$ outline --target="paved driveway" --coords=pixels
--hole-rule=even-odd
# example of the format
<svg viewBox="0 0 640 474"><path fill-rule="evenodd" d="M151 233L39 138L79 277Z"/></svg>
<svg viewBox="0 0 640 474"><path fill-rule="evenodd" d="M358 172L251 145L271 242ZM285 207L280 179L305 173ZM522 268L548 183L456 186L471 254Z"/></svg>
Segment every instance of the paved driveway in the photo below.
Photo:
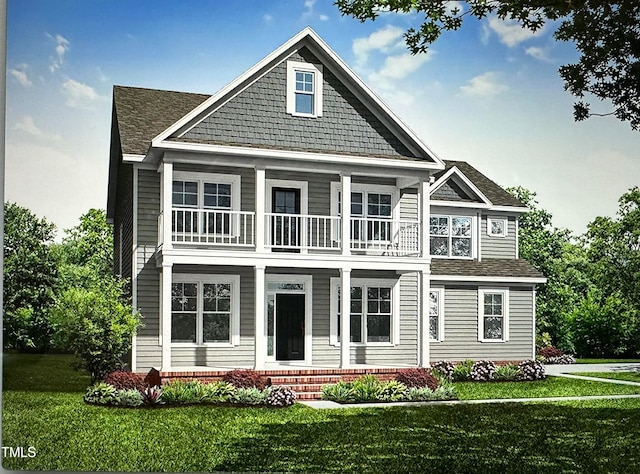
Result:
<svg viewBox="0 0 640 474"><path fill-rule="evenodd" d="M578 364L556 365L546 365L545 370L548 375L556 375L565 373L588 372L640 372L640 363L614 363L612 364Z"/></svg>

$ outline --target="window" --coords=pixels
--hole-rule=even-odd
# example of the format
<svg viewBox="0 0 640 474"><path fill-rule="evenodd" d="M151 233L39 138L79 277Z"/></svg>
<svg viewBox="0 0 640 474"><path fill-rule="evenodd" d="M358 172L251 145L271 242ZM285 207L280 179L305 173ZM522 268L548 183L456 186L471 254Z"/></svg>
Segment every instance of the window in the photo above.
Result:
<svg viewBox="0 0 640 474"><path fill-rule="evenodd" d="M172 343L203 344L213 343L238 344L239 340L239 276L222 276L174 275L171 299L172 303L171 338Z"/></svg>
<svg viewBox="0 0 640 474"><path fill-rule="evenodd" d="M444 340L444 295L444 289L431 289L429 293L429 321L430 339L433 341L440 341Z"/></svg>
<svg viewBox="0 0 640 474"><path fill-rule="evenodd" d="M432 256L453 257L472 257L472 217L444 216L431 216L429 225L430 233L430 252Z"/></svg>
<svg viewBox="0 0 640 474"><path fill-rule="evenodd" d="M233 233L232 211L239 210L240 176L175 172L172 188L172 204L174 208L172 215L172 231L181 234L192 234L208 236L229 235Z"/></svg>
<svg viewBox="0 0 640 474"><path fill-rule="evenodd" d="M507 218L493 218L489 217L487 220L487 235L494 237L507 237Z"/></svg>
<svg viewBox="0 0 640 474"><path fill-rule="evenodd" d="M397 323L397 315L395 320L393 315L398 313L396 303L398 298L395 294L396 282L388 280L352 280L351 293L350 341L354 343L395 343L394 339L397 334L398 329L393 326ZM341 309L341 291L338 278L334 278L332 285L337 298L331 300L335 302L335 307L332 312L332 344L338 344L340 339Z"/></svg>
<svg viewBox="0 0 640 474"><path fill-rule="evenodd" d="M479 340L482 342L506 342L508 339L508 290L479 290Z"/></svg>
<svg viewBox="0 0 640 474"><path fill-rule="evenodd" d="M322 114L322 71L321 66L309 63L291 61L287 61L287 92L286 107L287 113L295 116L312 117L320 117Z"/></svg>

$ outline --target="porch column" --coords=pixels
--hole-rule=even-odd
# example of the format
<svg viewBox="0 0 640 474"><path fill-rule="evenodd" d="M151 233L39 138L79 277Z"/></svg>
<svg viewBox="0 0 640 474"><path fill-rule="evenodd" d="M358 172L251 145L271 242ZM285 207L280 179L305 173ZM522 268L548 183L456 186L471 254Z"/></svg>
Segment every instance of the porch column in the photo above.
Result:
<svg viewBox="0 0 640 474"><path fill-rule="evenodd" d="M342 255L347 256L351 255L351 251L350 247L351 243L351 175L347 173L341 173L341 236L342 248Z"/></svg>
<svg viewBox="0 0 640 474"><path fill-rule="evenodd" d="M259 370L264 368L266 353L265 315L265 266L255 266L255 336L254 351L255 369Z"/></svg>
<svg viewBox="0 0 640 474"><path fill-rule="evenodd" d="M350 308L351 304L350 299L350 279L351 269L345 268L341 269L340 292L341 297L340 306L340 368L348 368L350 365Z"/></svg>
<svg viewBox="0 0 640 474"><path fill-rule="evenodd" d="M158 229L163 233L157 237L162 240L163 249L169 250L172 249L172 194L173 172L173 164L165 162L161 165L159 170L161 174L161 201L162 223L161 229Z"/></svg>
<svg viewBox="0 0 640 474"><path fill-rule="evenodd" d="M430 179L421 179L419 187L419 203L421 227L420 238L420 255L422 259L430 259L429 217L430 219Z"/></svg>
<svg viewBox="0 0 640 474"><path fill-rule="evenodd" d="M265 195L266 183L265 168L261 166L256 166L255 173L255 236L255 240L256 252L259 253L265 252Z"/></svg>
<svg viewBox="0 0 640 474"><path fill-rule="evenodd" d="M172 270L173 264L169 262L163 262L162 266L160 288L160 320L161 326L160 343L162 351L161 366L163 370L168 370L171 366L171 310L172 306L171 302L172 288Z"/></svg>
<svg viewBox="0 0 640 474"><path fill-rule="evenodd" d="M419 319L421 321L420 330L420 335L419 339L420 343L420 353L419 367L430 367L430 320L429 316L430 310L430 274L429 270L423 270L419 272L420 296L421 303L419 308L421 316Z"/></svg>

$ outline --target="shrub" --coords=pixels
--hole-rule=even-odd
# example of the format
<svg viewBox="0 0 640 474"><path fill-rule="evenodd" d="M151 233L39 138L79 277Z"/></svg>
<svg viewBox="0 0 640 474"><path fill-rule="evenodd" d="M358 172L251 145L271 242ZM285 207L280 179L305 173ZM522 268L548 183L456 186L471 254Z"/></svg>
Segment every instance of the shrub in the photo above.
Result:
<svg viewBox="0 0 640 474"><path fill-rule="evenodd" d="M546 377L545 370L543 364L537 361L533 360L527 360L520 363L518 367L521 373L519 378L520 380L529 381L541 380Z"/></svg>
<svg viewBox="0 0 640 474"><path fill-rule="evenodd" d="M427 387L432 391L439 386L438 380L432 375L430 370L425 368L410 368L401 370L396 374L395 380L403 384L407 387Z"/></svg>
<svg viewBox="0 0 640 474"><path fill-rule="evenodd" d="M495 363L489 360L481 360L474 363L469 374L469 379L480 382L493 380L496 368Z"/></svg>
<svg viewBox="0 0 640 474"><path fill-rule="evenodd" d="M453 381L464 381L469 380L471 372L474 362L473 360L468 359L463 362L458 363L454 368L453 373Z"/></svg>
<svg viewBox="0 0 640 474"><path fill-rule="evenodd" d="M351 383L342 381L340 381L335 384L326 385L322 387L322 399L329 400L341 403L351 402L355 401L355 393Z"/></svg>
<svg viewBox="0 0 640 474"><path fill-rule="evenodd" d="M231 402L240 404L249 405L259 405L265 403L268 396L268 391L263 391L255 387L250 387L246 388L238 388L235 392L233 399L231 399Z"/></svg>
<svg viewBox="0 0 640 474"><path fill-rule="evenodd" d="M458 399L453 386L447 383L441 385L433 391L429 390L427 387L417 388L418 387L409 388L406 399L410 401L426 401L447 400Z"/></svg>
<svg viewBox="0 0 640 474"><path fill-rule="evenodd" d="M163 390L158 386L151 386L153 387L148 387L141 393L143 400L143 404L152 406L155 405L162 404L165 402L162 400Z"/></svg>
<svg viewBox="0 0 640 474"><path fill-rule="evenodd" d="M262 391L268 384L267 379L253 370L237 369L228 372L223 376L223 381L229 383L238 389L245 388L256 388Z"/></svg>
<svg viewBox="0 0 640 474"><path fill-rule="evenodd" d="M494 374L494 380L499 381L517 381L520 375L520 371L518 367L511 364L496 367Z"/></svg>
<svg viewBox="0 0 640 474"><path fill-rule="evenodd" d="M564 354L561 350L551 346L547 347L545 347L539 350L537 355L543 357L545 360L551 358L556 358L561 356Z"/></svg>
<svg viewBox="0 0 640 474"><path fill-rule="evenodd" d="M433 393L428 387L410 387L407 391L406 399L409 401L428 401L432 399Z"/></svg>
<svg viewBox="0 0 640 474"><path fill-rule="evenodd" d="M547 364L575 364L576 362L575 358L571 355L567 354L563 354L562 356L556 357L552 357L545 360L546 365Z"/></svg>
<svg viewBox="0 0 640 474"><path fill-rule="evenodd" d="M234 386L226 382L220 381L219 382L207 384L204 384L205 395L203 399L204 401L216 403L221 403L230 402L234 395L236 390Z"/></svg>
<svg viewBox="0 0 640 474"><path fill-rule="evenodd" d="M436 376L440 375L444 379L451 381L454 379L454 365L452 362L443 360L437 362L433 364L432 369L432 374Z"/></svg>
<svg viewBox="0 0 640 474"><path fill-rule="evenodd" d="M377 399L381 401L389 401L387 402L401 401L406 399L408 392L408 388L405 384L401 382L396 380L392 380L385 383L380 386L377 392Z"/></svg>
<svg viewBox="0 0 640 474"><path fill-rule="evenodd" d="M142 391L146 386L144 379L141 375L126 371L116 371L108 374L104 377L103 381L113 386L118 390L129 390L134 389Z"/></svg>
<svg viewBox="0 0 640 474"><path fill-rule="evenodd" d="M290 406L294 404L296 399L296 393L289 387L277 386L273 386L266 390L268 394L266 398L266 405L273 407L285 407Z"/></svg>
<svg viewBox="0 0 640 474"><path fill-rule="evenodd" d="M130 407L137 407L143 405L143 398L139 390L135 389L125 389L123 390L118 390L117 395L117 403L119 406Z"/></svg>
<svg viewBox="0 0 640 474"><path fill-rule="evenodd" d="M116 404L117 400L117 390L113 386L103 382L100 382L88 388L88 389L84 396L84 401L88 403L104 405L109 405Z"/></svg>
<svg viewBox="0 0 640 474"><path fill-rule="evenodd" d="M178 380L172 380L163 386L163 394L162 399L165 403L172 404L185 404L200 403L206 400L208 393L206 385L197 380L188 381Z"/></svg>
<svg viewBox="0 0 640 474"><path fill-rule="evenodd" d="M377 395L380 388L381 384L376 377L370 374L365 374L352 382L352 386L354 393L355 400L360 402L369 401L373 401L377 399Z"/></svg>
<svg viewBox="0 0 640 474"><path fill-rule="evenodd" d="M449 384L443 384L433 391L433 400L454 400L458 398L455 392L455 388Z"/></svg>

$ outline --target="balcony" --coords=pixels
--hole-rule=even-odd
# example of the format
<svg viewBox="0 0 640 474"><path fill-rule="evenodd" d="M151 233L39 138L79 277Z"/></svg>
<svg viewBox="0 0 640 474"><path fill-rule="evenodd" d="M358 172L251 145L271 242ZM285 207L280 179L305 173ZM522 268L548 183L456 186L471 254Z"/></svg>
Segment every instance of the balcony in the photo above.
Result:
<svg viewBox="0 0 640 474"><path fill-rule="evenodd" d="M254 212L213 209L201 209L173 208L171 215L171 244L178 246L182 245L217 248L256 248L257 238L264 238L264 248L274 251L297 253L320 252L337 253L342 251L341 233L342 219L338 216L328 216L268 213L264 214L264 236L256 236L256 216ZM350 221L350 251L355 254L362 254L396 256L420 256L420 222L413 220L395 220L386 218L352 217ZM159 246L163 243L164 218L162 213L158 216Z"/></svg>

